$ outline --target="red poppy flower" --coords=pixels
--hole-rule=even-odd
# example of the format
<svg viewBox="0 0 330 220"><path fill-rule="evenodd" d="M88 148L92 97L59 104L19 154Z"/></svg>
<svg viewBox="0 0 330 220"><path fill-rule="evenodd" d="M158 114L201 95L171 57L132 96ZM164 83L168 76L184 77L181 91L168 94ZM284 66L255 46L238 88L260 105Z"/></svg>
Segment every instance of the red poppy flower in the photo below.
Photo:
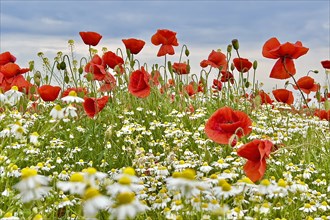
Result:
<svg viewBox="0 0 330 220"><path fill-rule="evenodd" d="M101 86L99 90L101 92L108 92L113 90L116 86L116 80L112 74L108 73L107 73L104 79L104 84L102 85Z"/></svg>
<svg viewBox="0 0 330 220"><path fill-rule="evenodd" d="M161 45L157 55L158 57L163 56L167 54L172 55L174 55L174 50L173 46L177 46L179 45L177 41L176 34L177 33L170 30L164 29L160 29L162 30L157 30L157 32L152 36L151 41L155 46Z"/></svg>
<svg viewBox="0 0 330 220"><path fill-rule="evenodd" d="M299 40L294 44L288 42L281 45L277 38L271 38L264 44L262 53L264 57L274 59L278 59L273 68L270 75L271 78L281 79L285 79L290 78L290 74L294 75L296 72L295 66L293 60L298 58L303 55L307 53L309 49L305 47L304 48L302 44ZM288 75L287 71L290 73Z"/></svg>
<svg viewBox="0 0 330 220"><path fill-rule="evenodd" d="M328 69L330 69L330 60L323 60L325 61L321 61L321 63L323 67L323 68Z"/></svg>
<svg viewBox="0 0 330 220"><path fill-rule="evenodd" d="M104 67L102 64L102 60L97 54L93 56L92 60L88 63L86 64L85 68L85 72L93 74L93 80L97 80L100 81L104 80L105 77L107 72L106 72Z"/></svg>
<svg viewBox="0 0 330 220"><path fill-rule="evenodd" d="M61 89L59 86L44 85L38 88L38 92L43 101L54 101L58 96Z"/></svg>
<svg viewBox="0 0 330 220"><path fill-rule="evenodd" d="M320 118L320 120L325 120L330 121L330 110L327 111L325 110L316 109L314 113L314 115Z"/></svg>
<svg viewBox="0 0 330 220"><path fill-rule="evenodd" d="M149 96L151 88L150 90L150 87L149 82L150 76L144 69L144 67L141 67L141 70L137 70L131 73L130 79L128 87L129 92L133 95L137 97L142 98Z"/></svg>
<svg viewBox="0 0 330 220"><path fill-rule="evenodd" d="M174 72L180 75L187 74L189 74L190 70L190 66L186 63L175 63L172 65L173 71Z"/></svg>
<svg viewBox="0 0 330 220"><path fill-rule="evenodd" d="M194 87L194 84L192 83L189 84L184 86L184 89L186 93L190 96L194 96L192 95L196 94L197 91L196 90Z"/></svg>
<svg viewBox="0 0 330 220"><path fill-rule="evenodd" d="M205 60L201 61L200 66L203 68L208 67L206 66L210 65L215 68L221 68L221 71L226 71L227 67L227 62L226 57L223 53L212 50L212 51L209 55L207 60Z"/></svg>
<svg viewBox="0 0 330 220"><path fill-rule="evenodd" d="M83 41L86 45L96 46L98 44L102 37L99 33L95 32L79 32L80 35Z"/></svg>
<svg viewBox="0 0 330 220"><path fill-rule="evenodd" d="M248 72L252 66L252 64L248 59L242 58L234 58L233 60L235 68L240 72Z"/></svg>
<svg viewBox="0 0 330 220"><path fill-rule="evenodd" d="M289 105L293 104L294 100L293 94L292 91L290 91L286 89L275 89L277 90L273 90L272 92L276 100L279 102L285 103Z"/></svg>
<svg viewBox="0 0 330 220"><path fill-rule="evenodd" d="M221 79L220 77L221 82L226 82L230 81L231 84L234 84L234 77L232 73L228 71L221 71Z"/></svg>
<svg viewBox="0 0 330 220"><path fill-rule="evenodd" d="M146 43L142 40L140 40L133 38L129 38L131 39L124 39L122 40L126 48L126 49L131 50L129 51L133 54L137 54L141 51L145 44Z"/></svg>
<svg viewBox="0 0 330 220"><path fill-rule="evenodd" d="M16 57L11 54L11 53L7 51L8 52L1 53L0 56L0 66L4 65L11 62L14 63L16 61Z"/></svg>
<svg viewBox="0 0 330 220"><path fill-rule="evenodd" d="M103 54L105 55L102 56L103 64L106 65L112 69L114 69L117 65L121 65L124 64L124 60L119 56L118 56L114 53L110 51L107 52Z"/></svg>
<svg viewBox="0 0 330 220"><path fill-rule="evenodd" d="M153 85L158 86L160 83L159 79L161 78L161 75L159 71L157 70L155 70L151 72L152 77L151 75L151 77Z"/></svg>
<svg viewBox="0 0 330 220"><path fill-rule="evenodd" d="M272 100L269 95L262 90L260 90L259 93L258 93L261 98L262 105L263 104L272 104L273 101Z"/></svg>
<svg viewBox="0 0 330 220"><path fill-rule="evenodd" d="M239 111L235 111L229 107L222 107L215 112L208 120L205 126L205 133L209 138L217 143L222 144L228 144L231 137L235 134L240 137L247 135L252 131L251 124L252 126L252 121L246 113Z"/></svg>
<svg viewBox="0 0 330 220"><path fill-rule="evenodd" d="M238 156L244 157L248 160L244 166L243 168L246 174L251 180L251 181L255 182L262 179L266 170L266 158L268 158L271 152L273 147L273 143L271 141L267 140L253 140L239 148L237 151Z"/></svg>
<svg viewBox="0 0 330 220"><path fill-rule="evenodd" d="M30 69L26 68L21 69L17 64L11 62L4 65L0 66L0 71L3 75L6 78L10 78L15 76L21 74L28 72L29 70Z"/></svg>
<svg viewBox="0 0 330 220"><path fill-rule="evenodd" d="M212 88L217 90L220 91L222 90L222 82L216 79L214 79L213 82Z"/></svg>
<svg viewBox="0 0 330 220"><path fill-rule="evenodd" d="M27 94L29 94L28 93L30 89L33 85L24 78L23 75L17 75L10 78L6 78L2 76L1 71L0 74L0 87L4 92L9 90L13 87L11 86L17 86L19 91L23 92Z"/></svg>
<svg viewBox="0 0 330 220"><path fill-rule="evenodd" d="M109 98L108 96L105 96L101 98L85 98L83 105L85 112L86 113L88 117L92 118L98 113L105 107L107 103Z"/></svg>
<svg viewBox="0 0 330 220"><path fill-rule="evenodd" d="M298 85L303 92L307 94L310 94L311 91L315 92L319 89L319 85L315 83L315 81L312 77L306 76L305 76L301 78L297 81L297 87L295 84L294 88L297 89L298 89Z"/></svg>

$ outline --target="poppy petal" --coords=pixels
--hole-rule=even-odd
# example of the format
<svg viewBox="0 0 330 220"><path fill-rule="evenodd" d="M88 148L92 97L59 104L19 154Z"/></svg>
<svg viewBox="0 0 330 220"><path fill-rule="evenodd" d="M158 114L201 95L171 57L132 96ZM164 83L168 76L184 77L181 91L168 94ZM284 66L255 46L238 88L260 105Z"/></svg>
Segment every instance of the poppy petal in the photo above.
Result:
<svg viewBox="0 0 330 220"><path fill-rule="evenodd" d="M277 52L273 52L281 45L277 38L273 37L274 38L271 38L267 41L265 43L263 47L262 52L263 56L267 58L275 59L279 58L279 54Z"/></svg>
<svg viewBox="0 0 330 220"><path fill-rule="evenodd" d="M280 79L287 79L291 77L287 72L287 69L293 76L296 72L296 71L294 63L292 59L288 58L285 59L285 63L286 69L285 69L283 61L283 59L279 58L281 59L278 59L271 71L270 76L271 78Z"/></svg>

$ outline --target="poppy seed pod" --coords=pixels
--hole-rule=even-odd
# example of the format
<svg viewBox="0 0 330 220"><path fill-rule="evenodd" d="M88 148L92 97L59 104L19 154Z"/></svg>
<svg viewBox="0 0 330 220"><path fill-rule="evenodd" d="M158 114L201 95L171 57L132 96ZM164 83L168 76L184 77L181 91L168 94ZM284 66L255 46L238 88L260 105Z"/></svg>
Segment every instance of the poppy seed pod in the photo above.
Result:
<svg viewBox="0 0 330 220"><path fill-rule="evenodd" d="M238 50L239 48L239 43L237 39L233 39L232 42L232 44L235 50Z"/></svg>

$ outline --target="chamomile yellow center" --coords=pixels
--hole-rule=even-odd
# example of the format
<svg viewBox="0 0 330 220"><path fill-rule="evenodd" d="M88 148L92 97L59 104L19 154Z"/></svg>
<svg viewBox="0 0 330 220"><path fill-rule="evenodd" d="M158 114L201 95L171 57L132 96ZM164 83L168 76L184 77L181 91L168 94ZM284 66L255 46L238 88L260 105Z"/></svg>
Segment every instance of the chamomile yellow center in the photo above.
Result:
<svg viewBox="0 0 330 220"><path fill-rule="evenodd" d="M132 167L128 167L124 169L123 172L125 174L126 174L130 175L135 176L135 171Z"/></svg>
<svg viewBox="0 0 330 220"><path fill-rule="evenodd" d="M181 172L181 177L189 180L194 180L196 175L196 171L192 169L186 169Z"/></svg>
<svg viewBox="0 0 330 220"><path fill-rule="evenodd" d="M88 168L84 171L90 175L93 175L97 173L97 170L95 168L91 167Z"/></svg>
<svg viewBox="0 0 330 220"><path fill-rule="evenodd" d="M55 108L55 110L59 111L63 110L62 109L60 105L56 105Z"/></svg>
<svg viewBox="0 0 330 220"><path fill-rule="evenodd" d="M118 206L119 205L128 204L132 202L135 198L135 194L132 192L122 192L118 194L116 199L117 199Z"/></svg>
<svg viewBox="0 0 330 220"><path fill-rule="evenodd" d="M85 192L84 196L85 200L87 200L95 197L100 195L100 192L95 188L92 187L88 188Z"/></svg>
<svg viewBox="0 0 330 220"><path fill-rule="evenodd" d="M129 178L130 177L125 176L121 177L118 181L119 184L124 185L130 185L131 183L131 179Z"/></svg>
<svg viewBox="0 0 330 220"><path fill-rule="evenodd" d="M26 168L22 169L21 173L21 177L24 179L34 176L38 175L37 174L37 170L29 168Z"/></svg>
<svg viewBox="0 0 330 220"><path fill-rule="evenodd" d="M83 182L84 178L82 174L78 173L73 173L75 174L72 174L70 178L70 182Z"/></svg>
<svg viewBox="0 0 330 220"><path fill-rule="evenodd" d="M72 96L77 97L77 95L76 91L70 91L69 94L69 96Z"/></svg>
<svg viewBox="0 0 330 220"><path fill-rule="evenodd" d="M18 91L18 87L17 86L13 86L12 85L11 90Z"/></svg>

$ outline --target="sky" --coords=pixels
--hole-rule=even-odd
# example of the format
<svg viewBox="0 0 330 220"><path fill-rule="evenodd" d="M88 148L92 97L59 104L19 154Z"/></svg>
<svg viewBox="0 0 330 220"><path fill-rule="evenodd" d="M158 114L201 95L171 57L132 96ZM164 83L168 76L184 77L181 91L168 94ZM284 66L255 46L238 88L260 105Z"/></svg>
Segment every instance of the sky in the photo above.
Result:
<svg viewBox="0 0 330 220"><path fill-rule="evenodd" d="M99 33L103 36L98 46L94 47L101 53L102 46L114 52L118 48L125 49L121 39L136 38L144 40L146 44L142 51L136 57L141 63L156 64L164 65L164 57L156 57L159 47L151 44L151 36L156 33L157 29L168 29L176 32L179 44L175 49L175 55L166 58L173 62L178 62L182 45L187 45L190 52L189 60L191 67L191 73L199 74L202 69L199 65L202 60L207 58L211 51L219 49L226 51L227 45L231 43L232 39L238 39L240 44L240 55L252 61L258 60L257 80L264 83L264 91L270 91L273 87L283 88L285 81L269 78L269 74L276 61L262 57L262 47L265 42L272 37L277 37L280 43L301 41L305 47L309 48L308 53L295 61L297 72L297 78L306 75L309 70L320 70L319 75L311 75L322 84L325 79L325 72L319 61L330 59L330 0L259 1L150 1L86 1L77 0L65 1L59 0L55 1L47 0L40 1L26 0L0 0L0 52L10 51L17 59L16 63L23 67L28 67L29 60L34 60L37 65L42 63L37 53L42 52L52 61L58 51L68 53L68 40L73 39L75 43L75 52L77 57L88 56L88 47L84 45L79 35L79 31L94 31ZM186 61L186 56L181 60ZM216 77L216 72L211 73ZM237 57L234 53L232 58Z"/></svg>

